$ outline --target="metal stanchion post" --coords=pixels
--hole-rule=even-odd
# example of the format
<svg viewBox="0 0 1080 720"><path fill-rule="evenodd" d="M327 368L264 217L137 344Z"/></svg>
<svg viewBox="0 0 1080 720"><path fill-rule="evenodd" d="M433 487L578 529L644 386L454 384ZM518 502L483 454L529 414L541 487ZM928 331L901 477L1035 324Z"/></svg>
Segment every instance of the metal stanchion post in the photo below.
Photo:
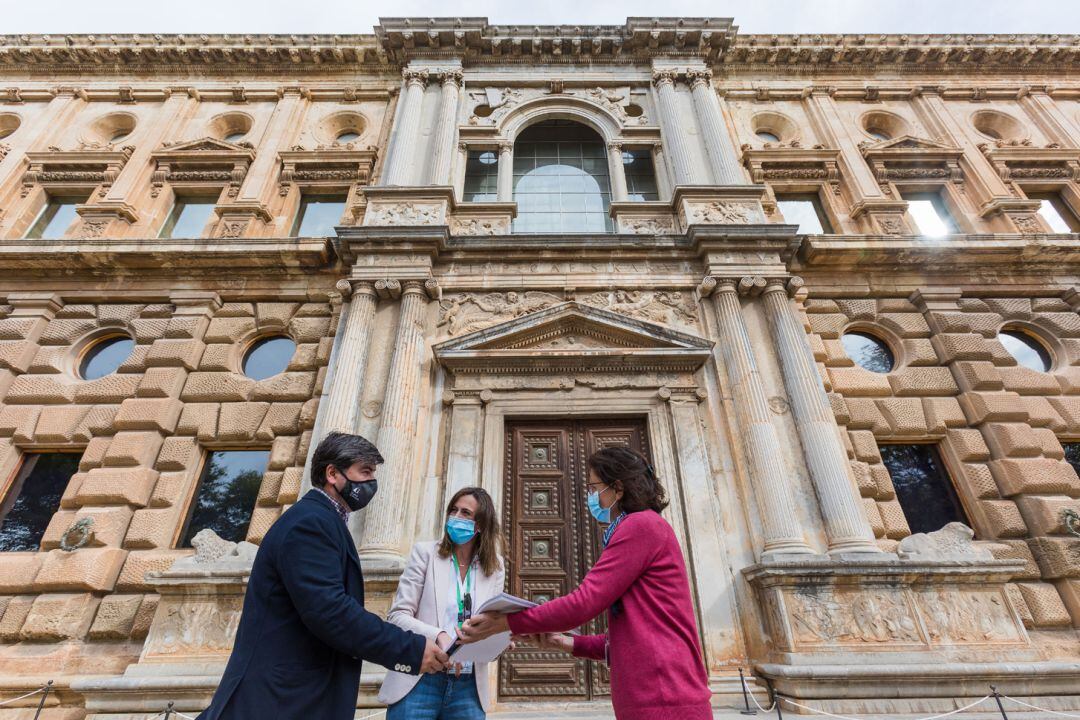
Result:
<svg viewBox="0 0 1080 720"><path fill-rule="evenodd" d="M741 685L745 709L739 713L745 715L756 715L756 711L751 709L749 704L748 691L743 670L740 666L739 670Z"/></svg>
<svg viewBox="0 0 1080 720"><path fill-rule="evenodd" d="M1000 697L995 685L990 685L990 688L994 697L1000 712L1004 720L1009 720L1009 719L1003 707Z"/></svg>
<svg viewBox="0 0 1080 720"><path fill-rule="evenodd" d="M164 712L164 720L171 720L171 717L174 712L174 702L170 700Z"/></svg>
<svg viewBox="0 0 1080 720"><path fill-rule="evenodd" d="M777 710L778 720L783 720L782 709L781 707L783 698L781 694L777 691L774 691L774 702Z"/></svg>
<svg viewBox="0 0 1080 720"><path fill-rule="evenodd" d="M49 693L52 688L54 681L50 679L43 688L43 692L34 716L34 720L39 720L42 711Z"/></svg>

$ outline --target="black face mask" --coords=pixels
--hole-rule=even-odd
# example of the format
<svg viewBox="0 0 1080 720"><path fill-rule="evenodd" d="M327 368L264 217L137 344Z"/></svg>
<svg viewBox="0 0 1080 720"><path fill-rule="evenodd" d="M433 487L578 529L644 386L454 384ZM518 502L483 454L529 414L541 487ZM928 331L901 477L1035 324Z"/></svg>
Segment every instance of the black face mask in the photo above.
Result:
<svg viewBox="0 0 1080 720"><path fill-rule="evenodd" d="M367 506L378 490L377 480L373 479L369 481L358 482L350 480L346 477L346 486L342 495L345 502L351 511L357 511Z"/></svg>

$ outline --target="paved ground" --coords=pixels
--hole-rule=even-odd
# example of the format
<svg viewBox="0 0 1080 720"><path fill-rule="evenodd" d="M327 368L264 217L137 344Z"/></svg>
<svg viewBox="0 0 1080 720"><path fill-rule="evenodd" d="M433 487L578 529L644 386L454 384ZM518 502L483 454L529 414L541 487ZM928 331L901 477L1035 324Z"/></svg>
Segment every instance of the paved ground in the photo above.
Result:
<svg viewBox="0 0 1080 720"><path fill-rule="evenodd" d="M575 704L546 703L541 705L532 705L527 709L501 709L488 715L493 720L615 720L610 708L600 709L594 705L586 706ZM1007 709L1009 720L1062 720L1062 716L1035 712L1014 712ZM999 712L965 712L951 716L952 720L1003 720ZM857 716L862 720L913 720L935 714L927 713L920 715L877 715ZM753 718L741 714L736 710L716 709L714 713L714 720L753 720ZM796 715L784 710L784 717L805 720L809 718L817 718L825 720L825 716L817 715ZM776 720L777 716L775 711L767 714L759 712L756 717L762 720ZM1080 713L1076 713L1075 717L1080 717Z"/></svg>

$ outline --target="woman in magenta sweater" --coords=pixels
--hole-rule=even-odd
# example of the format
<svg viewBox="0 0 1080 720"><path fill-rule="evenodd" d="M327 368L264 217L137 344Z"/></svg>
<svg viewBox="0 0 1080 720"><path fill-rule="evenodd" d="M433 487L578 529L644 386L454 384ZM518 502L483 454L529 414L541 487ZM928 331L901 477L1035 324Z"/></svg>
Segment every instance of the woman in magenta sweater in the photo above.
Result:
<svg viewBox="0 0 1080 720"><path fill-rule="evenodd" d="M600 449L589 458L588 509L599 522L608 524L602 554L576 590L565 596L513 615L480 614L468 621L459 633L464 641L474 641L509 630L516 635L541 635L544 646L571 652L574 656L607 662L611 671L612 702L617 720L711 720L710 694L683 556L671 526L658 514L668 503L652 468L640 454L625 448ZM564 634L605 612L609 613L607 635L588 636Z"/></svg>

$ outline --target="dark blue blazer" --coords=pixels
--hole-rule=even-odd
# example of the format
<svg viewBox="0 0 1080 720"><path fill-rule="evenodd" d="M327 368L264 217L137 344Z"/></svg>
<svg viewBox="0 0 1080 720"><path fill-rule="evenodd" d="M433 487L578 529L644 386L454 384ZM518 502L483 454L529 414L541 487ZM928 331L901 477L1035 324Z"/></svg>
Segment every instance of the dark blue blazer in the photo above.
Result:
<svg viewBox="0 0 1080 720"><path fill-rule="evenodd" d="M209 708L200 715L198 720L341 720L354 718L363 659L410 674L419 674L426 642L423 636L400 629L364 609L363 575L351 536L329 499L313 489L274 523L262 541L254 561L232 654Z"/></svg>

